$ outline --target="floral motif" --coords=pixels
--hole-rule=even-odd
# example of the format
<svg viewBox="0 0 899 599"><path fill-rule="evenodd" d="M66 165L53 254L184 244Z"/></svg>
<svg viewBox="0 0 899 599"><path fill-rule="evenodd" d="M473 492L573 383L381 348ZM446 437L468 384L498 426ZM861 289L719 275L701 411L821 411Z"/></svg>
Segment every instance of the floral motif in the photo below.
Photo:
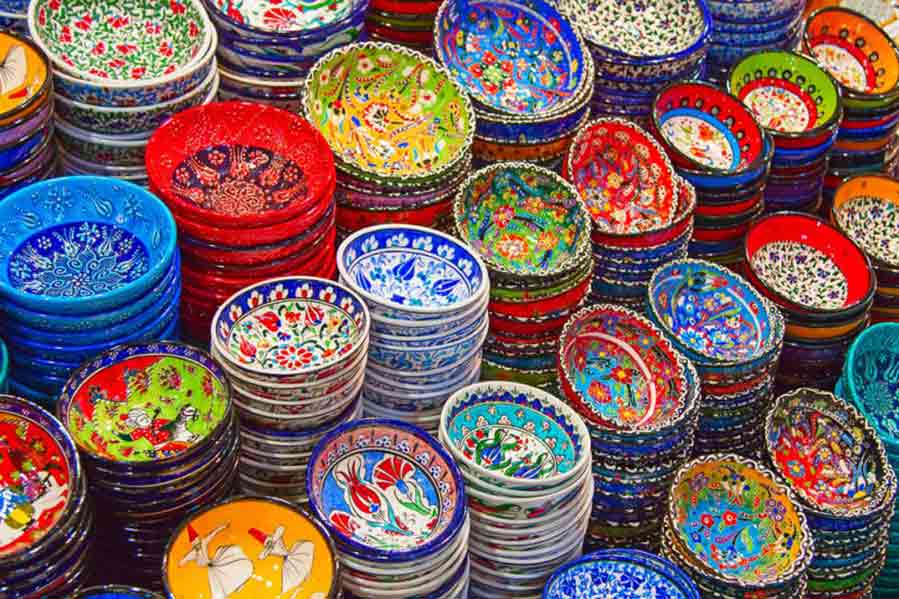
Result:
<svg viewBox="0 0 899 599"><path fill-rule="evenodd" d="M148 271L148 252L141 240L125 229L101 223L82 222L62 224L43 230L27 239L10 257L8 269L11 285L27 293L52 297L86 297L109 292L134 281Z"/></svg>
<svg viewBox="0 0 899 599"><path fill-rule="evenodd" d="M698 589L685 573L668 561L643 552L627 550L595 553L562 568L548 581L543 595L544 599L589 599L619 597L630 599L693 599L699 597Z"/></svg>
<svg viewBox="0 0 899 599"><path fill-rule="evenodd" d="M215 0L213 4L216 9L235 22L268 31L279 32L305 32L330 25L346 18L359 6L358 0Z"/></svg>
<svg viewBox="0 0 899 599"><path fill-rule="evenodd" d="M832 259L821 251L804 243L789 241L778 241L765 244L759 248L750 259L753 271L764 284L790 301L805 307L821 309L835 309L843 307L848 297L848 284L846 276Z"/></svg>
<svg viewBox="0 0 899 599"><path fill-rule="evenodd" d="M816 123L818 112L814 99L800 87L788 81L777 79L758 79L740 89L740 98L752 112L763 127L780 132L801 132L813 127Z"/></svg>
<svg viewBox="0 0 899 599"><path fill-rule="evenodd" d="M882 438L889 441L894 445L899 444L899 343L893 331L877 330L872 328L861 336L853 353L853 360L845 365L845 377L851 377L854 390L850 395L853 402L868 419Z"/></svg>
<svg viewBox="0 0 899 599"><path fill-rule="evenodd" d="M891 266L899 266L899 207L894 203L884 198L869 196L857 196L846 202L835 210L835 218L847 236L860 245L863 250L873 258Z"/></svg>
<svg viewBox="0 0 899 599"><path fill-rule="evenodd" d="M740 148L728 130L721 124L711 119L702 112L685 109L680 109L666 114L660 128L661 133L667 141L681 152L704 165L718 169L729 170L736 168L740 162Z"/></svg>
<svg viewBox="0 0 899 599"><path fill-rule="evenodd" d="M172 190L183 199L207 210L235 216L241 216L278 210L291 205L299 198L303 198L309 193L306 178L302 168L289 159L264 148L238 145L215 145L201 150L178 166L172 173Z"/></svg>
<svg viewBox="0 0 899 599"><path fill-rule="evenodd" d="M842 84L856 91L863 92L872 92L877 85L875 70L864 53L847 44L846 40L836 38L829 36L812 39L809 43L813 57L836 79Z"/></svg>

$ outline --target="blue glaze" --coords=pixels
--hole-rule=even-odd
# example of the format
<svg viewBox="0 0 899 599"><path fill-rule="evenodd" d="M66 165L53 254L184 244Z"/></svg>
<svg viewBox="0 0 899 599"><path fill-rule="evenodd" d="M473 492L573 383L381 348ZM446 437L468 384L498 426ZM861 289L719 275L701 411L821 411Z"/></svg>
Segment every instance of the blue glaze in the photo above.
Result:
<svg viewBox="0 0 899 599"><path fill-rule="evenodd" d="M45 142L53 134L53 127L45 127L29 134L26 138L19 140L0 148L0 170L5 170L14 168L34 155L43 148Z"/></svg>
<svg viewBox="0 0 899 599"><path fill-rule="evenodd" d="M844 367L843 378L843 390L848 400L864 414L889 449L894 452L899 451L899 323L879 323L864 330L855 340L849 350Z"/></svg>
<svg viewBox="0 0 899 599"><path fill-rule="evenodd" d="M478 136L484 138L512 144L521 143L535 144L540 142L553 140L571 132L585 119L590 109L586 106L564 117L538 122L532 122L517 124L503 121L502 117L491 118L486 114L478 112L476 122L476 131Z"/></svg>

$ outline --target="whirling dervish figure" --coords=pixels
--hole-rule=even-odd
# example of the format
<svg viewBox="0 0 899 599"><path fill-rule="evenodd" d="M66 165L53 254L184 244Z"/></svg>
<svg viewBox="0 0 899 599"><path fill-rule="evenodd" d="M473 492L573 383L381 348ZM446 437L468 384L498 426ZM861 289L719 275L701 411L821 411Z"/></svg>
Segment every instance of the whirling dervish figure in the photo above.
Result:
<svg viewBox="0 0 899 599"><path fill-rule="evenodd" d="M180 561L179 566L183 567L192 562L207 569L211 599L225 599L242 588L252 576L253 572L252 562L238 545L223 545L217 548L211 560L209 556L209 546L214 537L229 526L226 522L201 538L189 523L187 528L191 549Z"/></svg>
<svg viewBox="0 0 899 599"><path fill-rule="evenodd" d="M301 590L300 586L306 581L311 571L314 559L314 545L311 541L297 540L288 551L283 539L285 531L284 526L280 526L270 535L254 528L249 529L249 534L259 541L263 547L258 559L265 560L270 556L283 557L282 572L282 585L281 592L286 593L294 589L291 599L295 598Z"/></svg>

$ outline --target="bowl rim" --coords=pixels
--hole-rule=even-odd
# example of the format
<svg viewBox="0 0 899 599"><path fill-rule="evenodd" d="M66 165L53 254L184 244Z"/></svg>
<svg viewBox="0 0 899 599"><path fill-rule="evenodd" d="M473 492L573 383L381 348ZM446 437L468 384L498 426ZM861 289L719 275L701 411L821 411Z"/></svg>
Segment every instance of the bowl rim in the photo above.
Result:
<svg viewBox="0 0 899 599"><path fill-rule="evenodd" d="M3 130L24 122L32 117L34 113L40 110L29 111L23 116L15 117L20 113L42 102L52 102L52 78L54 71L47 53L33 38L7 31L1 31L0 36L9 38L15 42L26 46L35 52L44 65L45 75L40 87L30 98L0 114L0 122L10 118L16 117L14 121L2 125Z"/></svg>
<svg viewBox="0 0 899 599"><path fill-rule="evenodd" d="M839 217L840 208L858 196L846 198L842 197L848 193L850 185L863 180L881 180L887 184L896 188L894 201L872 192L871 195L882 201L893 204L899 209L899 181L884 173L863 173L849 176L842 179L833 194L830 212L830 223L835 227L845 236L851 240L849 235ZM884 266L887 270L899 269L899 262L892 264L868 255L876 272ZM867 254L862 246L858 244L860 249Z"/></svg>
<svg viewBox="0 0 899 599"><path fill-rule="evenodd" d="M880 322L869 326L862 330L855 338L851 344L845 358L843 369L843 373L841 377L849 391L849 396L853 404L864 417L870 422L870 416L864 406L864 402L860 401L858 392L854 383L854 377L846 375L852 370L856 355L869 336L876 336L880 333L887 335L899 336L899 322ZM886 436L876 425L872 424L884 445L894 449L899 447L899 437L894 438Z"/></svg>
<svg viewBox="0 0 899 599"><path fill-rule="evenodd" d="M270 30L239 22L230 17L216 6L213 0L202 0L202 7L210 14L209 18L219 20L227 24L229 28L253 35L270 38L274 41L283 40L288 41L301 40L313 34L326 35L339 32L344 20L351 18L361 7L364 12L368 6L367 0L349 0L351 4L356 4L348 12L344 19L334 21L323 27L297 29L284 31L276 30Z"/></svg>
<svg viewBox="0 0 899 599"><path fill-rule="evenodd" d="M107 593L123 594L123 599L164 599L161 595L151 591L132 586L115 584L104 584L83 588L70 596L70 599L89 599Z"/></svg>

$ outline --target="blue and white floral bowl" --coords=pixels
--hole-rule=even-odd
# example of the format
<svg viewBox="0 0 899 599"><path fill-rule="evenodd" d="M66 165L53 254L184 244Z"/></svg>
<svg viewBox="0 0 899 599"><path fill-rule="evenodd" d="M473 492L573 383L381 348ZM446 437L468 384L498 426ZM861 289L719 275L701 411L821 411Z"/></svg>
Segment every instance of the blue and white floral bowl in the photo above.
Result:
<svg viewBox="0 0 899 599"><path fill-rule="evenodd" d="M441 345L436 345L429 347L411 347L400 345L390 345L373 342L370 349L369 356L371 363L387 368L403 371L427 370L439 368L458 363L461 358L471 354L473 350L482 346L487 335L489 324L489 320L484 316L479 321L478 327L460 339L450 341Z"/></svg>

